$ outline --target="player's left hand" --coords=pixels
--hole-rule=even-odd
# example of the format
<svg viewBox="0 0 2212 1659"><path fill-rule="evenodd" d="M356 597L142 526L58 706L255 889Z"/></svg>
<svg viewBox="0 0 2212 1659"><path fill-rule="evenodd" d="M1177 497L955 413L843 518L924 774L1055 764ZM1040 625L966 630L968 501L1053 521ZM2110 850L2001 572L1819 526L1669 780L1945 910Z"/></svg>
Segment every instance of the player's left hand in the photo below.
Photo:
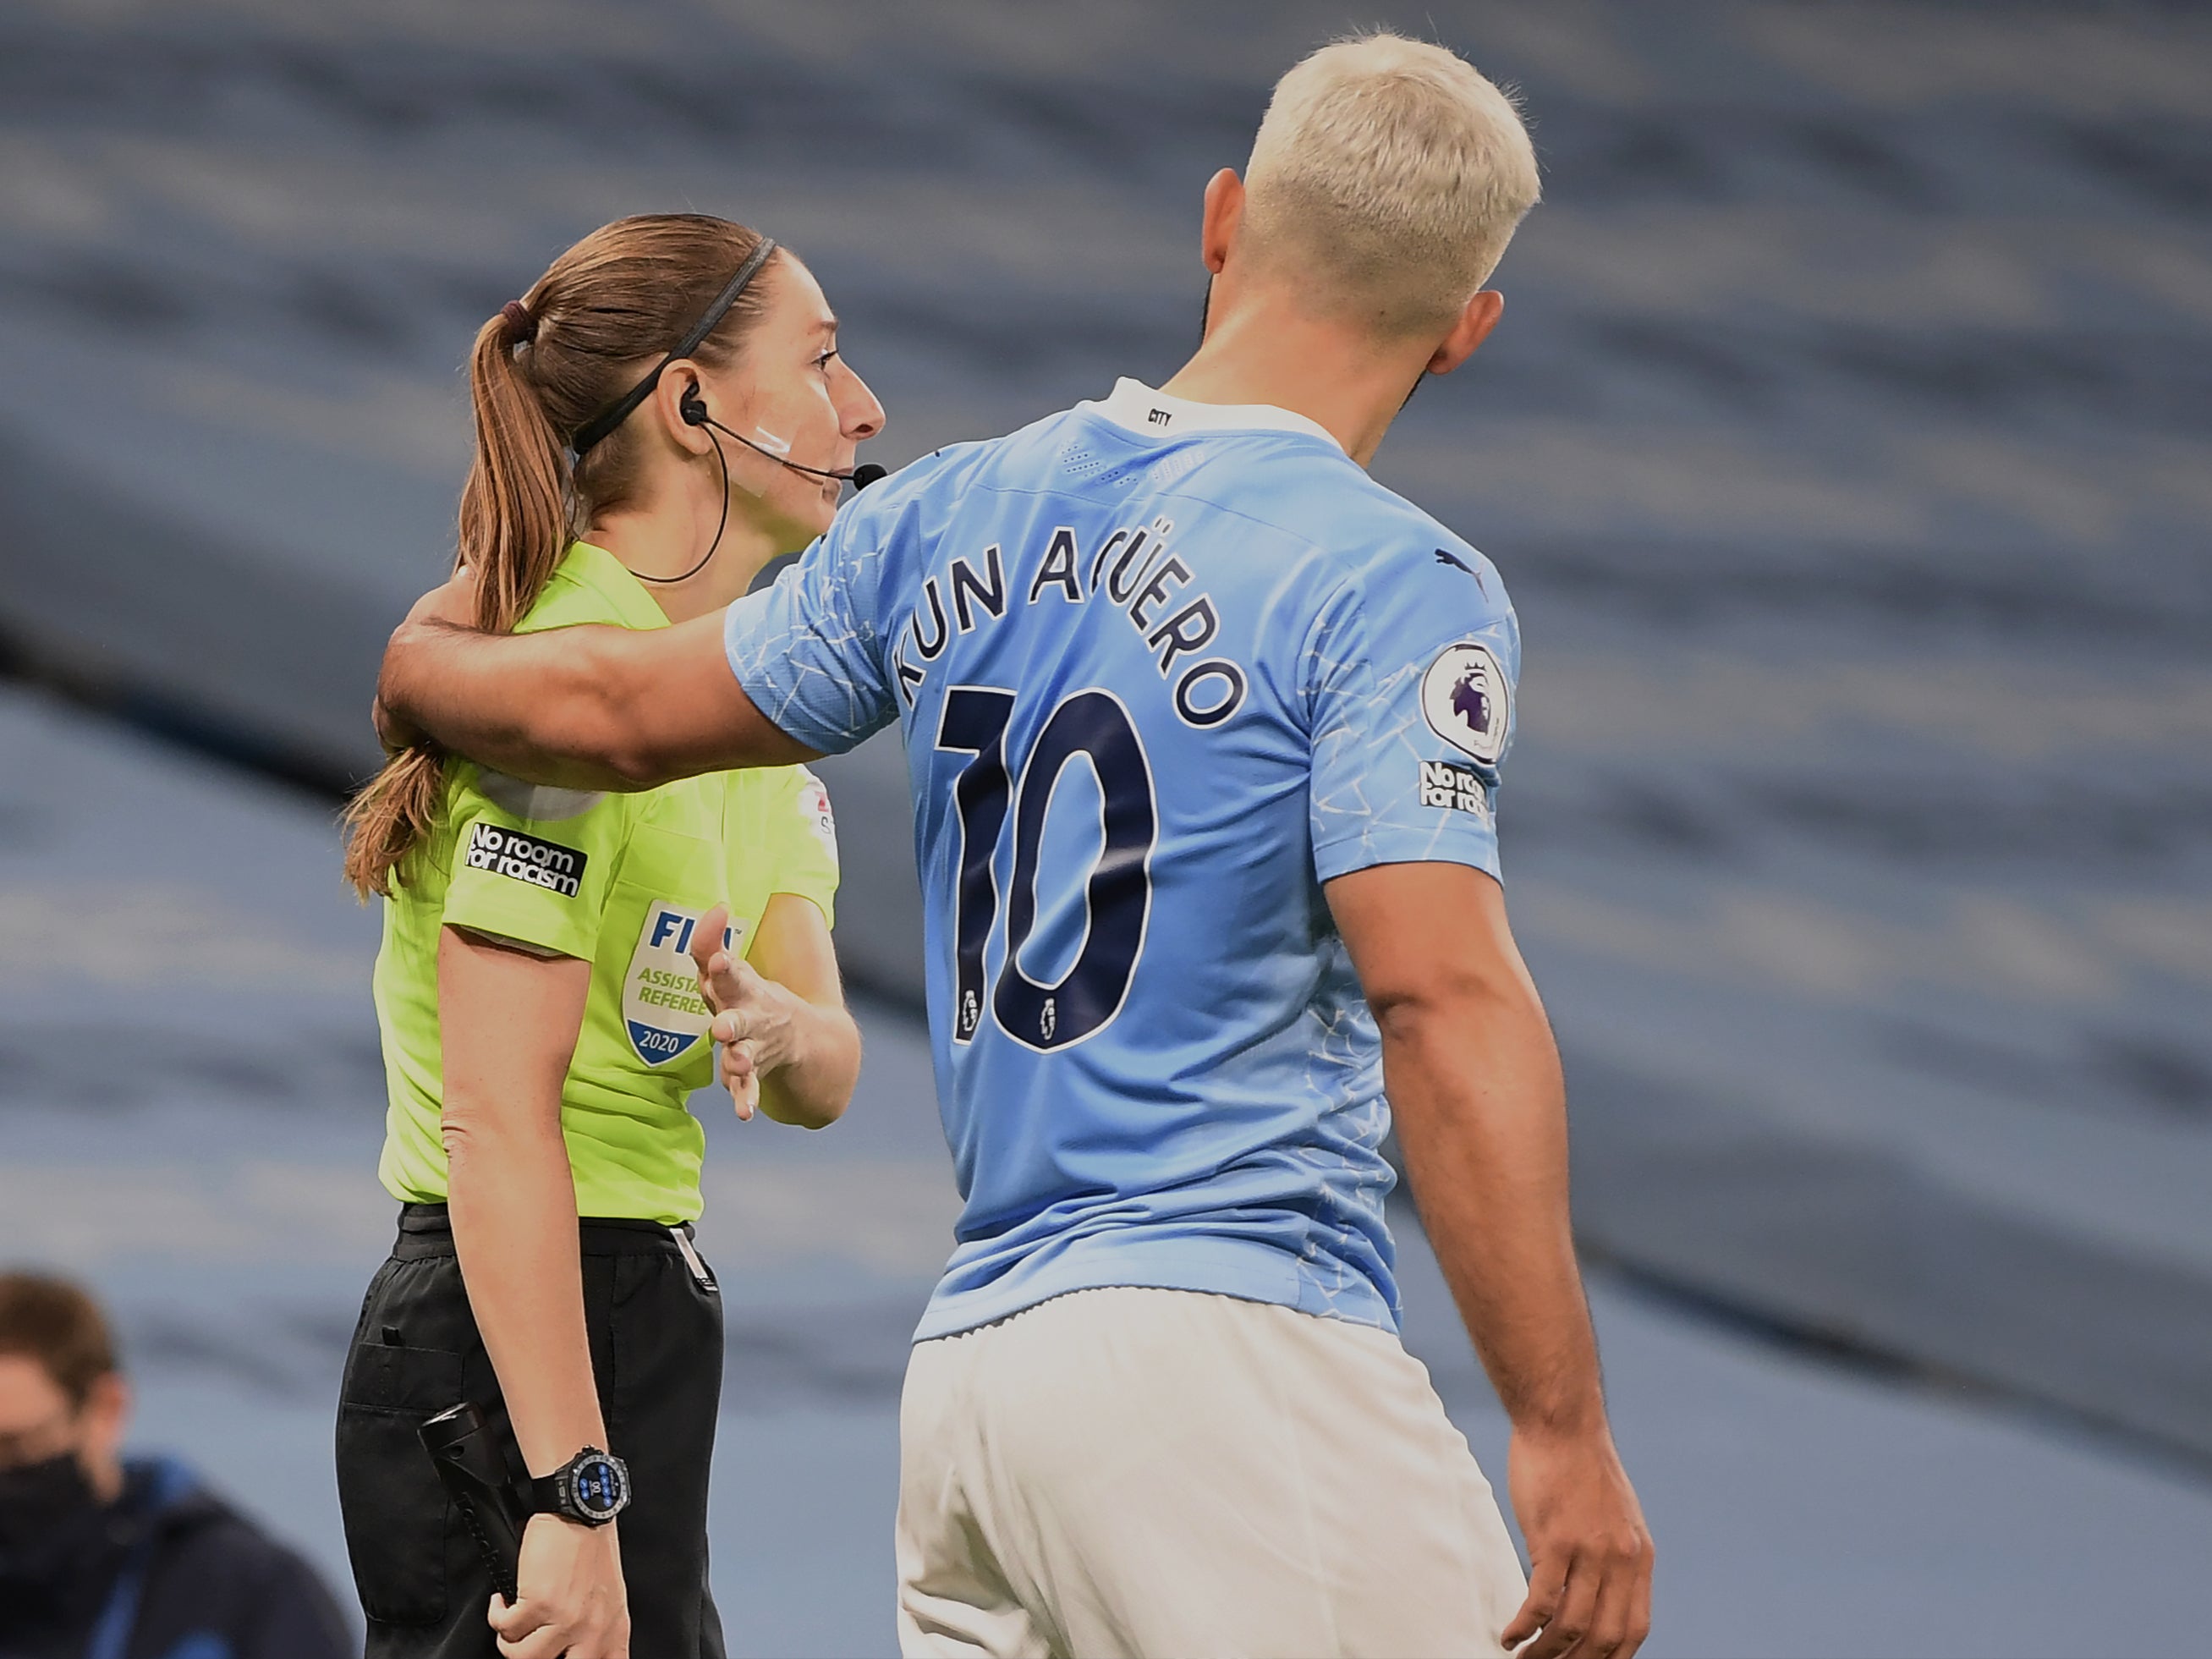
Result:
<svg viewBox="0 0 2212 1659"><path fill-rule="evenodd" d="M1503 1644L1519 1659L1631 1659L1650 1632L1653 1546L1636 1496L1622 1468L1609 1433L1601 1422L1592 1431L1547 1433L1516 1429L1510 1449L1510 1481L1513 1504L1528 1546L1532 1568L1528 1598L1502 1635Z"/></svg>
<svg viewBox="0 0 2212 1659"><path fill-rule="evenodd" d="M428 622L468 629L477 624L478 599L475 571L463 564L447 582L418 598L394 635L395 641L410 629ZM385 702L380 692L372 702L372 719L380 743L388 756L397 756L422 739L422 733Z"/></svg>
<svg viewBox="0 0 2212 1659"><path fill-rule="evenodd" d="M730 1093L738 1118L750 1121L758 1108L762 1075L796 1060L799 1033L792 1015L790 994L728 951L724 941L727 927L727 908L719 905L707 914L696 930L690 952L699 969L702 994L714 1015L709 1031L717 1047L720 1079Z"/></svg>

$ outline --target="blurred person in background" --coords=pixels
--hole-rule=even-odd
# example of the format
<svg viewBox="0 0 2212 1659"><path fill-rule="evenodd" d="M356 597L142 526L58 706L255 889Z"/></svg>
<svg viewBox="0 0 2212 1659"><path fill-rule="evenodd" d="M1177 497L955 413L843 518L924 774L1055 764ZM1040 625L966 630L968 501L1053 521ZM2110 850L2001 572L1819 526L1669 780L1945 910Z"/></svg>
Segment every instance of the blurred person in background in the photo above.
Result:
<svg viewBox="0 0 2212 1659"><path fill-rule="evenodd" d="M707 1574L707 1495L724 1355L718 1287L692 1243L705 1136L686 1099L722 1070L739 1114L821 1127L844 1111L859 1068L860 1034L845 1009L830 932L837 868L827 795L804 766L710 775L632 795L534 788L421 746L394 757L349 809L349 878L387 901L374 983L391 1095L381 1182L403 1205L398 1244L368 1289L343 1383L336 1444L342 1509L373 1659L501 1655L717 1659L725 1645ZM477 454L462 499L459 561L474 576L478 626L526 632L591 622L647 631L717 611L829 526L855 444L879 430L884 411L836 351L836 320L805 267L745 227L697 215L619 220L584 238L479 331L471 363ZM534 1487L514 1605L497 1595L416 1435L423 1416L466 1399L504 1413ZM700 975L710 962L745 1039L717 1049Z"/></svg>
<svg viewBox="0 0 2212 1659"><path fill-rule="evenodd" d="M1500 317L1502 296L1483 287L1540 187L1532 143L1510 98L1443 48L1381 34L1317 52L1278 84L1243 179L1225 168L1206 187L1200 247L1213 283L1200 351L1159 391L1134 381L1001 439L945 447L869 492L774 587L665 635L502 640L467 627L461 589L431 597L386 656L389 711L475 756L569 787L634 787L708 767L801 761L897 724L913 781L940 1102L965 1203L952 1258L917 1332L902 1396L897 1552L901 1644L909 1655L1336 1653L1626 1659L1649 1629L1653 1547L1614 1445L1570 1226L1564 1085L1550 1027L1505 914L1495 811L1521 661L1518 623L1494 565L1364 470L1415 386L1466 362ZM1435 1253L1513 1426L1510 1480L1533 1564L1526 1582L1490 1486L1399 1334L1382 1139L1395 1123Z"/></svg>
<svg viewBox="0 0 2212 1659"><path fill-rule="evenodd" d="M61 1279L15 1272L0 1275L0 1659L337 1659L356 1650L337 1604L306 1561L200 1486L190 1469L172 1459L123 1457L131 1401L105 1318L89 1294Z"/></svg>

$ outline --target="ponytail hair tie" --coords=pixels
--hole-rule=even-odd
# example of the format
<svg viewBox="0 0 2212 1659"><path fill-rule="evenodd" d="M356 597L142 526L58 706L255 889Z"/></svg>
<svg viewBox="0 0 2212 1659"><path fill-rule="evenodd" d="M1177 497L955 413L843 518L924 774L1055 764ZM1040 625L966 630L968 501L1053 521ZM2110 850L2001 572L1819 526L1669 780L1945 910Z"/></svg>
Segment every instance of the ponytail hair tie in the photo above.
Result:
<svg viewBox="0 0 2212 1659"><path fill-rule="evenodd" d="M507 338L510 345L531 343L538 332L538 319L521 301L510 301L502 307L501 314L507 325Z"/></svg>

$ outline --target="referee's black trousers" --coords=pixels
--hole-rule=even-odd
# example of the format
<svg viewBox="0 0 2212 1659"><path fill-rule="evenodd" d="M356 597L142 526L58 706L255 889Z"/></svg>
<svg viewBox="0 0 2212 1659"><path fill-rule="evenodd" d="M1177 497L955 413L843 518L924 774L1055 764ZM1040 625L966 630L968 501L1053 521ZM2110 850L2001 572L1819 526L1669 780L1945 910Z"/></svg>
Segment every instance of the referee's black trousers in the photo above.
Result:
<svg viewBox="0 0 2212 1659"><path fill-rule="evenodd" d="M493 1586L477 1544L448 1503L416 1431L424 1419L465 1399L491 1407L501 1390L469 1306L444 1206L404 1206L394 1251L370 1284L346 1367L337 1430L337 1481L350 1559L368 1626L367 1659L495 1659L495 1638L484 1618ZM708 1583L707 1490L724 1360L722 1310L711 1279L695 1272L669 1228L645 1221L585 1219L580 1224L583 1300L595 1377L612 1451L629 1463L635 1497L617 1523L635 1659L724 1659L724 1638Z"/></svg>

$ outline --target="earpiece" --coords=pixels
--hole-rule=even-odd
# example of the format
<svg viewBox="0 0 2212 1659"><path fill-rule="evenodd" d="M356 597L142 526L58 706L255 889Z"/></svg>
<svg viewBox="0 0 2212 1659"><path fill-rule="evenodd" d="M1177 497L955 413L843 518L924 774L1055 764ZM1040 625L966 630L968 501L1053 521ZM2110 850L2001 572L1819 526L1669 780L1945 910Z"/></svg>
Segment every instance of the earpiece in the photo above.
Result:
<svg viewBox="0 0 2212 1659"><path fill-rule="evenodd" d="M700 386L695 380L679 394L678 412L683 421L690 426L704 428L727 435L787 469L811 476L852 483L855 490L866 488L886 476L886 468L870 463L843 471L811 468L789 460L783 455L725 427L711 416L701 394ZM767 438L782 443L763 429L756 428ZM719 441L715 444L718 458L721 455Z"/></svg>

